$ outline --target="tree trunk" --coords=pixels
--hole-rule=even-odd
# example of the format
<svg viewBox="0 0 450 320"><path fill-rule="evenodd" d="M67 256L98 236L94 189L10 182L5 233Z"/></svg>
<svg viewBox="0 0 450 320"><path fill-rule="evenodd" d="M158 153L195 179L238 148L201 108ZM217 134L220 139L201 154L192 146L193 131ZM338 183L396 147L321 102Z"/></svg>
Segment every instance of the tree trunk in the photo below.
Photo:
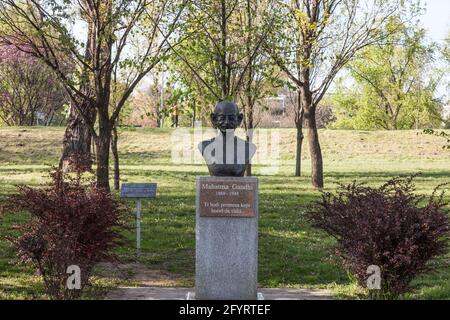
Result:
<svg viewBox="0 0 450 320"><path fill-rule="evenodd" d="M98 108L104 112L99 112L99 132L98 136L95 140L96 146L96 163L97 167L96 172L97 186L103 188L109 192L110 191L109 178L109 153L111 142L112 127L110 127L109 118L107 111L109 109Z"/></svg>
<svg viewBox="0 0 450 320"><path fill-rule="evenodd" d="M301 165L302 145L304 137L303 132L303 122L304 112L302 102L302 98L300 90L298 93L297 109L295 122L297 131L296 142L297 142L296 147L296 163L295 176L299 177L300 175L301 177Z"/></svg>
<svg viewBox="0 0 450 320"><path fill-rule="evenodd" d="M119 162L118 145L118 141L117 124L113 126L112 132L111 147L113 155L114 163L114 189L119 191L120 187L120 171Z"/></svg>
<svg viewBox="0 0 450 320"><path fill-rule="evenodd" d="M247 142L252 143L253 139L254 119L254 105L253 103L250 95L247 95L247 109L248 107L247 117L246 122L247 120L246 131L246 138ZM252 159L249 159L249 163L247 165L246 172L246 176L252 176L252 165L250 161Z"/></svg>
<svg viewBox="0 0 450 320"><path fill-rule="evenodd" d="M30 122L29 126L33 126L35 125L37 126L38 124L36 120L35 122L35 113L36 112L32 111L30 117Z"/></svg>
<svg viewBox="0 0 450 320"><path fill-rule="evenodd" d="M81 165L80 161L84 158L85 163L82 163L86 170L90 170L92 166L91 144L92 138L91 133L88 126L76 110L73 104L70 109L70 113L64 135L62 152L59 164L60 169L66 172L71 171L77 168ZM96 113L95 109L87 104L83 104L82 109L90 119L91 123L95 123L95 119Z"/></svg>
<svg viewBox="0 0 450 320"><path fill-rule="evenodd" d="M92 158L91 149L92 137L89 125L94 125L96 118L96 108L88 101L83 101L80 100L71 102L70 112L64 135L62 152L59 164L59 168L66 172L81 168L82 165L85 170L92 170ZM89 23L86 47L85 52L85 59L88 63L92 60L91 47L93 41L95 30L91 22ZM80 91L87 96L91 96L92 91L90 87L89 72L84 68L82 76L82 82L80 87ZM87 117L90 124L86 123L78 112L74 103L77 103L79 107Z"/></svg>
<svg viewBox="0 0 450 320"><path fill-rule="evenodd" d="M251 162L249 162L246 167L246 170L245 175L248 176L252 176L252 166ZM247 134L247 138L246 140L250 143L252 142L252 138L253 137L249 136L253 134ZM251 160L250 158L249 161Z"/></svg>
<svg viewBox="0 0 450 320"><path fill-rule="evenodd" d="M304 138L302 130L302 125L301 123L296 125L297 129L297 133L296 155L296 163L295 176L299 177L300 175L301 177L301 161L302 147L302 143Z"/></svg>
<svg viewBox="0 0 450 320"><path fill-rule="evenodd" d="M192 124L192 128L195 128L196 114L196 104L194 99L193 106L193 117Z"/></svg>
<svg viewBox="0 0 450 320"><path fill-rule="evenodd" d="M95 142L97 151L96 160L97 167L96 172L97 186L104 189L109 192L110 191L109 180L109 157L110 139L110 135L101 134L99 137L97 137Z"/></svg>
<svg viewBox="0 0 450 320"><path fill-rule="evenodd" d="M96 163L97 167L96 174L97 182L97 186L104 189L110 193L109 174L109 158L110 152L112 131L115 124L115 120L110 120L111 87L112 79L112 68L111 64L112 58L113 36L114 32L112 29L113 23L110 22L112 18L112 1L101 1L99 7L101 17L100 22L101 28L105 28L104 33L105 37L97 37L99 52L96 58L98 63L104 67L94 73L94 81L96 85L96 107L98 114L98 134L96 138L97 159Z"/></svg>
<svg viewBox="0 0 450 320"><path fill-rule="evenodd" d="M311 161L311 167L312 185L317 188L323 188L324 184L323 175L323 162L321 150L316 123L316 119L315 115L316 111L316 106L312 102L312 97L311 93L304 90L302 90L302 103L304 107L304 117L305 117L308 134L308 139Z"/></svg>

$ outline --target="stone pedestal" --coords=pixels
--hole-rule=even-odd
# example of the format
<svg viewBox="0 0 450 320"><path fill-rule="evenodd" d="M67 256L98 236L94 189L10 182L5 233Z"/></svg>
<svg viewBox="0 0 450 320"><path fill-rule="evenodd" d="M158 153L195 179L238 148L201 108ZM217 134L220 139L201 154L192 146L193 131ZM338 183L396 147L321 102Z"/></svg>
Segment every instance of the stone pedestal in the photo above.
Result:
<svg viewBox="0 0 450 320"><path fill-rule="evenodd" d="M244 299L253 300L257 299L258 243L258 179L254 177L211 177L197 177L196 210L196 276L195 299Z"/></svg>

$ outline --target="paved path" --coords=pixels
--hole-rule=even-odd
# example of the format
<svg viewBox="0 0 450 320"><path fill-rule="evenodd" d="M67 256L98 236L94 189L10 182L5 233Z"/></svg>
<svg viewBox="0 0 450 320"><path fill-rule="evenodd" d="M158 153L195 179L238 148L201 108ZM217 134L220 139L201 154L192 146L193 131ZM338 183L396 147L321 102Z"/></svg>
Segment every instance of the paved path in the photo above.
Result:
<svg viewBox="0 0 450 320"><path fill-rule="evenodd" d="M193 292L193 288L169 287L124 287L113 291L107 295L107 299L112 300L185 300L188 292ZM265 300L331 300L332 298L328 290L314 289L303 289L281 288L262 288L258 291L263 294Z"/></svg>

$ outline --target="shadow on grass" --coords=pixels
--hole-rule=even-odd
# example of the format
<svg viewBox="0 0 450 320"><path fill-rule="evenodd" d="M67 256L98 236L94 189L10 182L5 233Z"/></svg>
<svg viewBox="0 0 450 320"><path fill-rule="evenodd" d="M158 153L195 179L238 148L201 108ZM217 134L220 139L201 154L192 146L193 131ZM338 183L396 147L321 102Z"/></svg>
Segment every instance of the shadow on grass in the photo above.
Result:
<svg viewBox="0 0 450 320"><path fill-rule="evenodd" d="M401 171L394 171L380 172L376 171L362 172L355 171L351 172L326 172L325 177L334 178L356 179L360 182L369 181L375 178L383 179L384 181L394 177L401 176L409 176L420 173L417 179L436 178L450 179L450 170L428 171L420 171L415 172Z"/></svg>
<svg viewBox="0 0 450 320"><path fill-rule="evenodd" d="M143 152L124 151L120 152L120 159L126 164L128 161L132 163L139 163L139 161L153 159L167 159L167 162L164 162L164 164L169 164L169 162L171 155L171 151L169 150L165 150L161 151ZM152 162L152 165L156 164ZM132 160L134 161L129 161Z"/></svg>

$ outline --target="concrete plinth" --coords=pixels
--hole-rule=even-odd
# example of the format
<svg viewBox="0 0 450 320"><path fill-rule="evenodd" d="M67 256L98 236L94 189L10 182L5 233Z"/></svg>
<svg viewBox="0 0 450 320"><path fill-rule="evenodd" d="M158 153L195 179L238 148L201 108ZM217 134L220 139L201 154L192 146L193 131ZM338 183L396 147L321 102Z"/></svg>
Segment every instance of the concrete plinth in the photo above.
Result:
<svg viewBox="0 0 450 320"><path fill-rule="evenodd" d="M254 177L197 177L196 212L196 276L195 299L234 299L257 300L258 244L258 179Z"/></svg>

